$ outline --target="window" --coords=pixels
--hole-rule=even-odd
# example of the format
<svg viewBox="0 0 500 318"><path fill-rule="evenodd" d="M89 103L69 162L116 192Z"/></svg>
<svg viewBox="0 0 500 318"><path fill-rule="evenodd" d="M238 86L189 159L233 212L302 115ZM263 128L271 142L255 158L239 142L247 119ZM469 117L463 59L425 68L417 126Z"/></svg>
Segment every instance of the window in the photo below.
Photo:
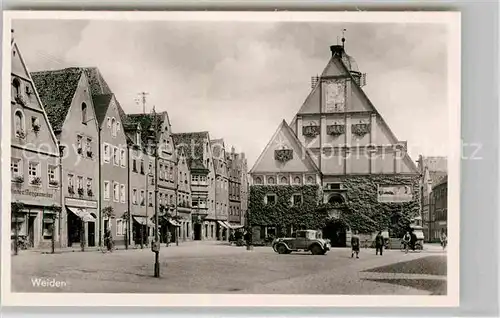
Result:
<svg viewBox="0 0 500 318"><path fill-rule="evenodd" d="M113 147L113 151L114 165L120 166L119 149L117 147Z"/></svg>
<svg viewBox="0 0 500 318"><path fill-rule="evenodd" d="M104 181L104 198L105 200L109 200L110 198L110 182L108 181Z"/></svg>
<svg viewBox="0 0 500 318"><path fill-rule="evenodd" d="M37 117L33 116L32 115L31 120L32 130L36 132L38 132L40 130L40 126L39 119Z"/></svg>
<svg viewBox="0 0 500 318"><path fill-rule="evenodd" d="M57 179L57 167L55 166L49 165L48 168L48 176L49 184L54 185L56 185Z"/></svg>
<svg viewBox="0 0 500 318"><path fill-rule="evenodd" d="M276 204L276 195L274 194L267 194L265 198L265 204L270 205L272 205Z"/></svg>
<svg viewBox="0 0 500 318"><path fill-rule="evenodd" d="M110 146L108 144L104 144L104 162L109 163L110 161Z"/></svg>
<svg viewBox="0 0 500 318"><path fill-rule="evenodd" d="M74 175L72 174L68 174L68 186L72 188L74 187Z"/></svg>
<svg viewBox="0 0 500 318"><path fill-rule="evenodd" d="M111 118L109 117L107 117L107 127L110 128L111 128Z"/></svg>
<svg viewBox="0 0 500 318"><path fill-rule="evenodd" d="M78 191L79 189L83 189L83 178L82 176L78 176L77 179L77 187Z"/></svg>
<svg viewBox="0 0 500 318"><path fill-rule="evenodd" d="M255 180L255 184L260 185L262 184L262 179L260 177L256 177Z"/></svg>
<svg viewBox="0 0 500 318"><path fill-rule="evenodd" d="M144 175L144 160L141 160L140 173Z"/></svg>
<svg viewBox="0 0 500 318"><path fill-rule="evenodd" d="M118 202L119 202L119 184L116 182L114 182L113 185L113 201Z"/></svg>
<svg viewBox="0 0 500 318"><path fill-rule="evenodd" d="M144 206L145 204L145 191L143 190L141 190L140 201L141 199L141 206Z"/></svg>
<svg viewBox="0 0 500 318"><path fill-rule="evenodd" d="M152 162L149 162L148 169L148 174L152 174L153 172L153 166Z"/></svg>
<svg viewBox="0 0 500 318"><path fill-rule="evenodd" d="M120 187L120 198L122 203L125 203L126 199L125 185L123 184L121 184Z"/></svg>
<svg viewBox="0 0 500 318"><path fill-rule="evenodd" d="M141 136L140 131L137 131L136 134L136 144L140 146L141 144Z"/></svg>
<svg viewBox="0 0 500 318"><path fill-rule="evenodd" d="M148 194L148 205L151 207L153 207L153 194L154 193L150 192Z"/></svg>
<svg viewBox="0 0 500 318"><path fill-rule="evenodd" d="M124 231L123 220L118 218L116 220L116 228L117 226L116 234L119 235L123 235Z"/></svg>
<svg viewBox="0 0 500 318"><path fill-rule="evenodd" d="M126 166L126 158L125 149L121 149L120 151L121 155L120 156L121 166L124 167Z"/></svg>
<svg viewBox="0 0 500 318"><path fill-rule="evenodd" d="M87 192L88 196L92 196L93 192L92 194L92 185L93 179L91 178L87 178Z"/></svg>
<svg viewBox="0 0 500 318"><path fill-rule="evenodd" d="M301 178L297 176L295 177L293 182L295 183L293 184L301 184Z"/></svg>
<svg viewBox="0 0 500 318"><path fill-rule="evenodd" d="M269 177L268 180L268 184L275 184L275 179L273 177Z"/></svg>
<svg viewBox="0 0 500 318"><path fill-rule="evenodd" d="M163 174L164 176L163 170L163 166L161 163L159 166L159 179L162 180L163 180Z"/></svg>
<svg viewBox="0 0 500 318"><path fill-rule="evenodd" d="M302 203L302 195L300 194L294 194L292 197L292 206L294 206L301 205Z"/></svg>
<svg viewBox="0 0 500 318"><path fill-rule="evenodd" d="M288 182L287 178L286 177L282 177L280 180L280 183L283 184L287 184Z"/></svg>
<svg viewBox="0 0 500 318"><path fill-rule="evenodd" d="M15 117L14 121L15 125L15 133L17 137L24 137L25 132L24 125L24 115L22 111L21 110L17 110L15 113Z"/></svg>
<svg viewBox="0 0 500 318"><path fill-rule="evenodd" d="M170 205L174 205L174 196L171 194L169 198L169 201Z"/></svg>
<svg viewBox="0 0 500 318"><path fill-rule="evenodd" d="M159 204L162 205L163 203L163 193L160 193L159 198Z"/></svg>
<svg viewBox="0 0 500 318"><path fill-rule="evenodd" d="M120 122L117 121L116 126L116 128L117 132L121 130L120 125L121 127Z"/></svg>
<svg viewBox="0 0 500 318"><path fill-rule="evenodd" d="M37 162L29 162L29 179L30 183L36 182L35 180L40 177L40 164Z"/></svg>
<svg viewBox="0 0 500 318"><path fill-rule="evenodd" d="M91 138L87 138L86 143L86 148L87 156L88 158L92 158L92 140Z"/></svg>
<svg viewBox="0 0 500 318"><path fill-rule="evenodd" d="M170 181L174 181L174 176L173 167L170 167Z"/></svg>
<svg viewBox="0 0 500 318"><path fill-rule="evenodd" d="M87 123L87 105L84 103L82 103L81 108L82 123L86 125Z"/></svg>
<svg viewBox="0 0 500 318"><path fill-rule="evenodd" d="M20 97L21 89L21 84L18 78L14 78L12 85L14 89L14 97Z"/></svg>
<svg viewBox="0 0 500 318"><path fill-rule="evenodd" d="M116 122L115 118L112 118L111 121L112 136L115 137L116 137Z"/></svg>
<svg viewBox="0 0 500 318"><path fill-rule="evenodd" d="M133 165L132 166L133 172L137 172L136 160L134 157L133 161Z"/></svg>
<svg viewBox="0 0 500 318"><path fill-rule="evenodd" d="M17 177L22 177L22 160L18 158L11 158L11 178L13 179Z"/></svg>
<svg viewBox="0 0 500 318"><path fill-rule="evenodd" d="M132 192L132 202L133 204L137 204L137 189L133 189Z"/></svg>
<svg viewBox="0 0 500 318"><path fill-rule="evenodd" d="M83 140L82 136L78 135L77 138L77 150L78 154L82 155L81 154L83 153L82 142L82 138Z"/></svg>
<svg viewBox="0 0 500 318"><path fill-rule="evenodd" d="M314 178L311 176L310 175L307 179L307 183L309 184L313 184L314 182Z"/></svg>

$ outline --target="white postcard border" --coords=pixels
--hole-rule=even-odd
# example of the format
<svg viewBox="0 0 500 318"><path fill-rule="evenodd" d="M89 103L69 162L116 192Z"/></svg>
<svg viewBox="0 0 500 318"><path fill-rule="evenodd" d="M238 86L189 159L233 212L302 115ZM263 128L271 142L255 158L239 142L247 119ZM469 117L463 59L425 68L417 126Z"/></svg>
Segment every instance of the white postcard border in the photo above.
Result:
<svg viewBox="0 0 500 318"><path fill-rule="evenodd" d="M2 303L5 306L160 306L183 307L246 307L250 306L273 307L302 307L307 306L332 307L454 307L459 305L459 260L460 164L462 149L460 126L460 58L460 12L285 12L180 12L161 12L61 11L4 11L3 34L3 69L2 146L2 185L4 189L2 203L2 253L1 279ZM10 89L11 23L12 19L89 19L112 20L150 20L199 21L310 22L403 23L433 23L446 24L448 28L448 87L449 131L450 153L448 157L448 231L449 239L448 252L447 296L421 296L295 295L272 295L250 294L246 295L220 294L142 294L122 293L118 294L80 293L12 293L10 277L11 266L10 227L10 190L10 174L4 173L10 169L10 149L11 114L9 93Z"/></svg>

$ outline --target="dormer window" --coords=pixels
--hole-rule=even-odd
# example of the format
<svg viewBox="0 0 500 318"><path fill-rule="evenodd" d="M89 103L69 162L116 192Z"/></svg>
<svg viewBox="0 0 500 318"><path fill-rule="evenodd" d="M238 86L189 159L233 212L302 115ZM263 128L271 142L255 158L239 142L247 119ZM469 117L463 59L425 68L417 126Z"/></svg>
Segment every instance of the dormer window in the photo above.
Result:
<svg viewBox="0 0 500 318"><path fill-rule="evenodd" d="M21 84L19 79L18 78L14 78L12 84L12 85L14 89L14 97L20 97L21 89Z"/></svg>
<svg viewBox="0 0 500 318"><path fill-rule="evenodd" d="M112 136L115 137L116 137L117 133L116 126L116 122L115 118L112 118L111 121Z"/></svg>

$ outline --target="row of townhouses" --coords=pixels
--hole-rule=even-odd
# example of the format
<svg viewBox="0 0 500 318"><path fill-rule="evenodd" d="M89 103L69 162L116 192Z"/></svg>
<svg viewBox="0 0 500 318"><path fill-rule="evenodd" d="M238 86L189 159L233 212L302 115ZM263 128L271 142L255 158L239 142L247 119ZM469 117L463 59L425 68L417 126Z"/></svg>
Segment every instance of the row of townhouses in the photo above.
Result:
<svg viewBox="0 0 500 318"><path fill-rule="evenodd" d="M30 73L20 54L17 44L12 40L11 98L12 120L11 130L12 234L25 239L28 247L44 247L54 240L59 247L75 245L94 246L102 242L104 229L110 229L116 244L147 244L154 235L154 216L157 209L160 215L159 230L162 243L169 238L183 240L227 239L231 230L242 227L247 207L248 190L247 179L247 162L244 154L226 150L223 139L211 139L208 132L173 133L167 112L148 114L126 114L98 69L78 67ZM158 190L155 194L155 182Z"/></svg>

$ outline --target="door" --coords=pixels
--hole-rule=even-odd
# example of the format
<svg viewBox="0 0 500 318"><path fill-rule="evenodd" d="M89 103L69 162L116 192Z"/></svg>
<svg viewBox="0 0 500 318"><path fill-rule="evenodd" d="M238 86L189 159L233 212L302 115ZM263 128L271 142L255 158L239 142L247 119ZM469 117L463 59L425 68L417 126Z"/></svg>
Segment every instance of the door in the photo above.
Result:
<svg viewBox="0 0 500 318"><path fill-rule="evenodd" d="M88 246L95 246L95 222L88 222Z"/></svg>
<svg viewBox="0 0 500 318"><path fill-rule="evenodd" d="M29 248L33 248L35 245L35 231L34 226L36 217L32 216L31 215L28 219L28 246Z"/></svg>
<svg viewBox="0 0 500 318"><path fill-rule="evenodd" d="M194 226L194 240L201 240L201 236L202 226L200 223L195 223Z"/></svg>
<svg viewBox="0 0 500 318"><path fill-rule="evenodd" d="M306 232L302 231L298 231L300 232L297 232L297 236L295 240L295 249L306 249L307 247L307 241Z"/></svg>

